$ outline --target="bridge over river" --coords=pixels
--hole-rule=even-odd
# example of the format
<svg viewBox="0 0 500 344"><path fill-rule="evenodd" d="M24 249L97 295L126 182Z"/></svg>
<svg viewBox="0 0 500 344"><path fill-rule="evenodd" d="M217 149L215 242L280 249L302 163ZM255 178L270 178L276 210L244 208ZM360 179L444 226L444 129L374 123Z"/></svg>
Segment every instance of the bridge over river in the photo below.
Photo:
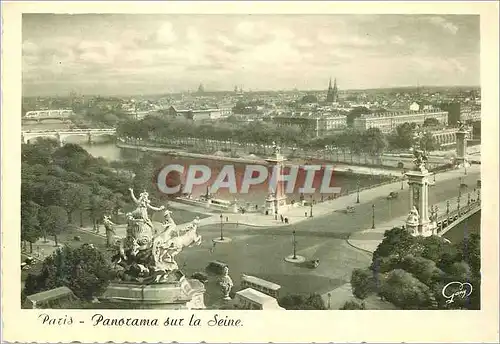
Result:
<svg viewBox="0 0 500 344"><path fill-rule="evenodd" d="M116 136L116 129L112 128L110 129L92 128L90 129L60 129L38 130L23 130L21 134L21 139L22 143L30 143L31 140L43 137L51 138L55 138L62 147L66 138L70 136L85 136L88 138L88 142L92 144L93 137L105 135L112 136Z"/></svg>

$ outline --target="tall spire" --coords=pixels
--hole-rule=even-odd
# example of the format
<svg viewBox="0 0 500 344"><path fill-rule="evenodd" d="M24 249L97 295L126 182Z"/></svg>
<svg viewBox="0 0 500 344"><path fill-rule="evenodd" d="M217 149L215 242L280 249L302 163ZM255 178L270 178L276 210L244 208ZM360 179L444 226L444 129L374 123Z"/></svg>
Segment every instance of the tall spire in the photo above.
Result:
<svg viewBox="0 0 500 344"><path fill-rule="evenodd" d="M337 89L337 81L335 77L334 82L334 89ZM330 82L331 84L331 79Z"/></svg>
<svg viewBox="0 0 500 344"><path fill-rule="evenodd" d="M332 80L330 76L329 83L329 87L327 88L332 89Z"/></svg>

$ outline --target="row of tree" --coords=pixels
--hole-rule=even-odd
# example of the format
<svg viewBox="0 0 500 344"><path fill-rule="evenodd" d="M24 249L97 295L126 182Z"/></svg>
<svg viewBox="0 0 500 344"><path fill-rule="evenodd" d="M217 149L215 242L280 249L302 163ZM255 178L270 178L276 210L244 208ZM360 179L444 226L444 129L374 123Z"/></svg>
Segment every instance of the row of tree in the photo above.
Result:
<svg viewBox="0 0 500 344"><path fill-rule="evenodd" d="M62 147L58 147L57 143L51 140L43 139L34 144L22 145L21 198L21 239L32 244L40 238L45 238L49 235L53 236L55 241L60 233L73 226L83 226L85 219L89 218L95 229L99 221L105 214L118 215L120 209L128 208L130 200L127 189L132 186L136 190L145 190L154 191L153 177L154 169L151 161L147 157L133 165L134 173L122 173L115 162L112 168L109 163L102 159L93 157L79 145L67 144Z"/></svg>
<svg viewBox="0 0 500 344"><path fill-rule="evenodd" d="M458 244L454 245L440 237L434 236L424 238L412 236L407 230L400 228L394 228L385 233L383 240L374 253L371 266L367 269L355 269L352 274L351 281L354 295L360 299L364 299L370 295L374 294L390 302L401 309L480 309L480 238L478 234L471 234ZM451 303L443 295L443 289L449 282L469 282L473 287L472 293L466 297L455 297ZM348 307L355 308L353 304Z"/></svg>
<svg viewBox="0 0 500 344"><path fill-rule="evenodd" d="M242 143L271 144L270 140L279 141L281 145L301 147L311 149L323 149L327 146L332 146L355 153L363 153L373 155L377 155L388 149L408 149L412 145L415 126L407 123L400 125L394 133L385 136L378 128L372 128L363 132L352 129L317 138L312 138L305 135L301 128L288 126L281 127L269 122L257 121L246 123L242 123L229 120L215 122L195 122L182 118L162 118L155 116L148 116L138 121L132 120L122 122L117 129L118 136L146 140L160 141L170 138L190 137L224 141L233 141ZM426 133L422 139L422 146L427 150L437 150L436 142L430 133Z"/></svg>

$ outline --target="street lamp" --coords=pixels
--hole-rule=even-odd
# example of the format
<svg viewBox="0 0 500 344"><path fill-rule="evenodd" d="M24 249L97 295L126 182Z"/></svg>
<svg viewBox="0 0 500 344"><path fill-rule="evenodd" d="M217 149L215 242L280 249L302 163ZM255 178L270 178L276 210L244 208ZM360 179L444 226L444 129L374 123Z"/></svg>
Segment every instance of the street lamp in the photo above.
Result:
<svg viewBox="0 0 500 344"><path fill-rule="evenodd" d="M464 175L467 175L467 166L465 162L464 163Z"/></svg>
<svg viewBox="0 0 500 344"><path fill-rule="evenodd" d="M223 233L223 216L221 213L220 218L220 233L221 235L220 240L224 240Z"/></svg>
<svg viewBox="0 0 500 344"><path fill-rule="evenodd" d="M433 181L436 182L436 172L434 172L433 177Z"/></svg>
<svg viewBox="0 0 500 344"><path fill-rule="evenodd" d="M404 170L400 173L402 174L401 183L401 190L405 189L404 188L404 182L405 172Z"/></svg>
<svg viewBox="0 0 500 344"><path fill-rule="evenodd" d="M471 202L471 196L469 192L467 195L467 205L469 206Z"/></svg>
<svg viewBox="0 0 500 344"><path fill-rule="evenodd" d="M446 210L447 224L449 221L449 217L450 205L449 201L450 200L446 201Z"/></svg>
<svg viewBox="0 0 500 344"><path fill-rule="evenodd" d="M297 231L293 230L292 235L293 254L293 259L295 260L297 259L296 252L296 245L297 243L295 237L296 232Z"/></svg>
<svg viewBox="0 0 500 344"><path fill-rule="evenodd" d="M458 216L460 216L460 197L461 196L457 197L457 208Z"/></svg>
<svg viewBox="0 0 500 344"><path fill-rule="evenodd" d="M480 202L480 189L478 189L477 192L477 201Z"/></svg>
<svg viewBox="0 0 500 344"><path fill-rule="evenodd" d="M359 205L360 201L359 196L360 188L360 184L358 179L357 184L357 196L356 203L358 203Z"/></svg>
<svg viewBox="0 0 500 344"><path fill-rule="evenodd" d="M372 229L375 229L375 204L372 204Z"/></svg>
<svg viewBox="0 0 500 344"><path fill-rule="evenodd" d="M331 293L329 293L331 292L327 293L328 299L328 309L331 309Z"/></svg>
<svg viewBox="0 0 500 344"><path fill-rule="evenodd" d="M313 204L312 197L311 195L310 210L310 215L311 219L313 217L313 213L312 208L313 210Z"/></svg>

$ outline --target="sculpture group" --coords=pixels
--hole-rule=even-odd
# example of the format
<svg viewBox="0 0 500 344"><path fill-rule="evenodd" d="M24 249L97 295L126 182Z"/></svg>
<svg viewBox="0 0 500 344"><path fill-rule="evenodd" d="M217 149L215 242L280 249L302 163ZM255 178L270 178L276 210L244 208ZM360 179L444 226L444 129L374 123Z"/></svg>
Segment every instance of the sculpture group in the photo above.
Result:
<svg viewBox="0 0 500 344"><path fill-rule="evenodd" d="M117 278L124 281L135 281L145 283L161 283L167 281L174 271L179 269L175 258L184 248L201 244L201 236L197 235L198 217L184 230L180 232L171 216L171 212L163 206L155 207L150 204L149 195L145 190L136 198L132 189L129 189L131 197L138 208L127 214L127 228L126 237L121 240L118 246L118 251L113 258L117 271ZM155 211L164 211L164 221L159 228L155 228L148 214L148 209ZM108 217L107 225L112 229L112 223Z"/></svg>

